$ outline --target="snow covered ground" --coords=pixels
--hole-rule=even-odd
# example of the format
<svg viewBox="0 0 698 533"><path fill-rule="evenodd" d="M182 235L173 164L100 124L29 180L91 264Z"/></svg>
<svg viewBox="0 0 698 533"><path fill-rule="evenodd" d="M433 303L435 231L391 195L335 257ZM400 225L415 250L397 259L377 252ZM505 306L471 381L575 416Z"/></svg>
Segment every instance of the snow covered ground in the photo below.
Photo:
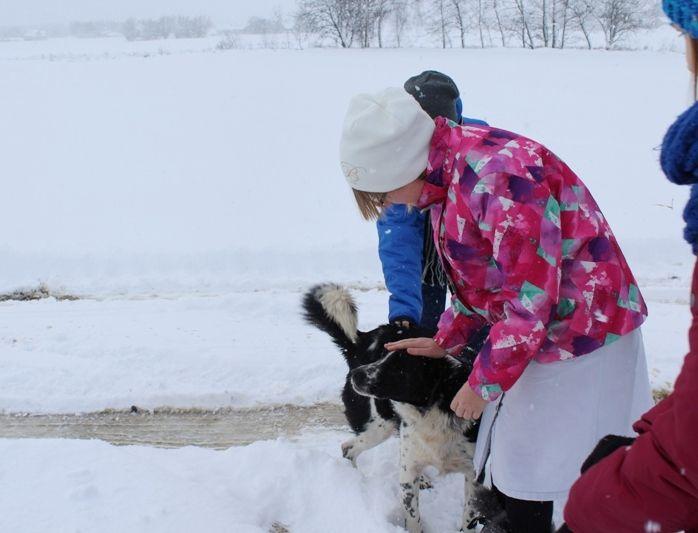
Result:
<svg viewBox="0 0 698 533"><path fill-rule="evenodd" d="M344 368L328 341L302 324L297 311L301 292L314 283L331 280L368 290L382 287L374 227L359 218L336 163L337 141L345 105L352 94L394 84L423 69L435 68L451 74L462 88L466 113L541 140L569 162L590 186L621 242L651 304L646 336L656 386L673 381L685 349L686 297L692 257L681 239L681 209L688 191L667 183L659 172L656 149L666 127L685 105L687 80L681 55L671 52L611 52L572 50L273 50L188 53L186 41L162 55L122 55L134 47L155 46L110 39L77 44L90 47L90 59L36 56L51 50L51 42L0 44L0 142L4 148L0 171L6 200L1 211L0 292L45 284L53 291L81 296L83 301L0 302L0 409L69 412L132 405L216 406L334 401ZM361 293L363 327L372 328L386 317L387 293L375 290Z"/></svg>
<svg viewBox="0 0 698 533"><path fill-rule="evenodd" d="M73 413L112 408L145 407L244 407L275 404L337 403L347 367L329 338L302 323L299 310L300 292L271 290L235 293L222 296L195 296L71 301L0 302L0 409L9 412ZM685 287L673 290L647 291L652 314L644 329L653 383L658 388L673 382L687 348L686 334L689 322ZM383 290L355 291L359 304L362 327L369 329L386 320L386 294Z"/></svg>
<svg viewBox="0 0 698 533"><path fill-rule="evenodd" d="M339 444L347 435L337 432L307 434L296 441L265 441L221 451L192 447L170 450L138 446L118 447L98 441L52 440L0 440L0 477L4 487L0 501L0 530L27 533L93 531L121 533L125 531L156 533L188 533L192 531L250 533L282 532L282 528L272 529L274 523L292 532L315 533L334 532L396 533L403 530L395 525L398 516L397 441L393 439L360 457L358 470L340 455ZM435 479L433 490L422 492L421 502L424 519L433 532L457 532L463 503L463 478L458 474Z"/></svg>
<svg viewBox="0 0 698 533"><path fill-rule="evenodd" d="M693 258L681 238L681 210L688 191L666 183L659 172L656 149L666 128L687 103L687 78L680 53L640 52L485 50L194 50L189 43L165 44L163 50L109 40L58 51L51 43L0 43L0 179L4 200L0 215L0 293L45 284L53 293L80 296L76 301L0 302L0 410L61 413L136 406L210 407L337 402L345 368L330 340L301 323L298 306L303 289L323 280L350 284L359 301L362 328L370 328L386 319L387 301L375 252L375 228L359 219L337 165L337 140L346 103L352 94L398 84L427 67L450 73L462 89L466 113L539 139L570 163L592 190L620 240L649 303L650 317L644 330L654 386L673 382L687 347L688 285ZM0 440L2 493L0 500L0 531L189 531L204 522L207 531L268 531L274 522L302 531L395 531L396 444L393 440L362 458L357 472L338 455L342 432L309 433L293 441L268 441L220 452L199 449L161 450L65 440ZM426 520L436 532L456 530L461 496L460 476L441 479L424 498Z"/></svg>

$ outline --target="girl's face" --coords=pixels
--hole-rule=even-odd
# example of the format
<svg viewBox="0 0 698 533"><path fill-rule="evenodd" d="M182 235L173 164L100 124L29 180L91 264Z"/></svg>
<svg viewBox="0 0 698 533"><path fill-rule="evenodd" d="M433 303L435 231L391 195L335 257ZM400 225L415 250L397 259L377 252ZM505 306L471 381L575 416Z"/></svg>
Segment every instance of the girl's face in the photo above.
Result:
<svg viewBox="0 0 698 533"><path fill-rule="evenodd" d="M386 207L392 204L397 204L416 205L421 195L422 189L424 185L424 179L417 179L404 186L387 193L383 205Z"/></svg>

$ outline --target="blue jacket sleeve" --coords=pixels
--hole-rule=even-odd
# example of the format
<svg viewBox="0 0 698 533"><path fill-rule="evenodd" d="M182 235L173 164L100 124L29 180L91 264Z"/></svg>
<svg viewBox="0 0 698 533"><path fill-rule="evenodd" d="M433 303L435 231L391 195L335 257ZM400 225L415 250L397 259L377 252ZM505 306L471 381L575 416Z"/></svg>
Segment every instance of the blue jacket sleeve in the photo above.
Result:
<svg viewBox="0 0 698 533"><path fill-rule="evenodd" d="M408 209L406 205L393 204L386 208L377 223L379 243L379 256L381 261L386 286L390 294L389 303L389 321L399 318L409 318L413 323L418 324L422 313L422 264L425 215L414 209Z"/></svg>
<svg viewBox="0 0 698 533"><path fill-rule="evenodd" d="M481 125L486 126L490 125L488 123L484 121L479 119L462 116L461 117L461 121L460 123L465 125L466 124Z"/></svg>

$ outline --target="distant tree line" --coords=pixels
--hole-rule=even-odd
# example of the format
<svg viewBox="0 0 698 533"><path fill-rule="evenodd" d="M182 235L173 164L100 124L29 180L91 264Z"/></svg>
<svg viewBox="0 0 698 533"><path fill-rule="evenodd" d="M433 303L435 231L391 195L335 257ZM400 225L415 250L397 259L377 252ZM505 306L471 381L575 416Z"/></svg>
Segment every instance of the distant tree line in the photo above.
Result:
<svg viewBox="0 0 698 533"><path fill-rule="evenodd" d="M493 46L507 46L563 48L571 45L593 47L592 36L602 35L604 47L609 49L618 46L624 38L639 30L655 27L659 22L658 4L649 0L298 0L294 29L297 34L315 35L340 47L402 46L408 27L420 27L439 41L440 47ZM386 33L390 33L390 43L386 42Z"/></svg>
<svg viewBox="0 0 698 533"><path fill-rule="evenodd" d="M151 40L173 38L198 38L205 37L213 27L211 19L204 16L191 17L187 16L165 16L153 19L140 19L130 18L124 22L110 21L78 21L65 25L47 25L36 28L13 26L0 27L0 40L42 39L64 37L92 38L109 37L123 35L128 41L143 40Z"/></svg>
<svg viewBox="0 0 698 533"><path fill-rule="evenodd" d="M494 46L536 48L595 47L618 48L625 38L641 30L653 28L660 24L659 4L652 0L298 0L292 24L285 24L282 12L277 8L270 17L251 17L243 29L218 31L223 37L216 48L227 49L244 46L241 36L246 34L263 36L258 46L273 47L281 46L303 48L308 45L350 47L399 47L417 44L447 48L451 47ZM0 40L17 39L38 39L71 36L88 38L122 36L131 41L176 38L197 38L207 36L214 27L209 17L164 16L151 19L129 19L123 22L107 21L74 22L68 25L51 25L38 28L0 27Z"/></svg>
<svg viewBox="0 0 698 533"><path fill-rule="evenodd" d="M137 19L131 18L125 21L121 28L121 32L127 40L131 41L138 40L151 40L173 38L198 38L205 37L213 27L211 19L204 16L193 17L175 16L166 16L155 19Z"/></svg>

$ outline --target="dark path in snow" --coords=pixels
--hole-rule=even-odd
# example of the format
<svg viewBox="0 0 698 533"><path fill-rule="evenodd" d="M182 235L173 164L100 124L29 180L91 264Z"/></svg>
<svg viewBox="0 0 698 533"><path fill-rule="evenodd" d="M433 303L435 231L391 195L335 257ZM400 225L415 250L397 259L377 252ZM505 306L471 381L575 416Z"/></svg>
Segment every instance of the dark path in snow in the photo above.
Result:
<svg viewBox="0 0 698 533"><path fill-rule="evenodd" d="M347 429L346 422L340 406L329 404L318 404L308 407L289 405L244 409L225 409L214 411L199 410L157 409L153 411L108 411L84 414L56 415L6 414L0 415L0 438L58 438L99 439L118 445L148 445L162 447L179 447L192 445L220 449L278 437L291 437L309 429Z"/></svg>

